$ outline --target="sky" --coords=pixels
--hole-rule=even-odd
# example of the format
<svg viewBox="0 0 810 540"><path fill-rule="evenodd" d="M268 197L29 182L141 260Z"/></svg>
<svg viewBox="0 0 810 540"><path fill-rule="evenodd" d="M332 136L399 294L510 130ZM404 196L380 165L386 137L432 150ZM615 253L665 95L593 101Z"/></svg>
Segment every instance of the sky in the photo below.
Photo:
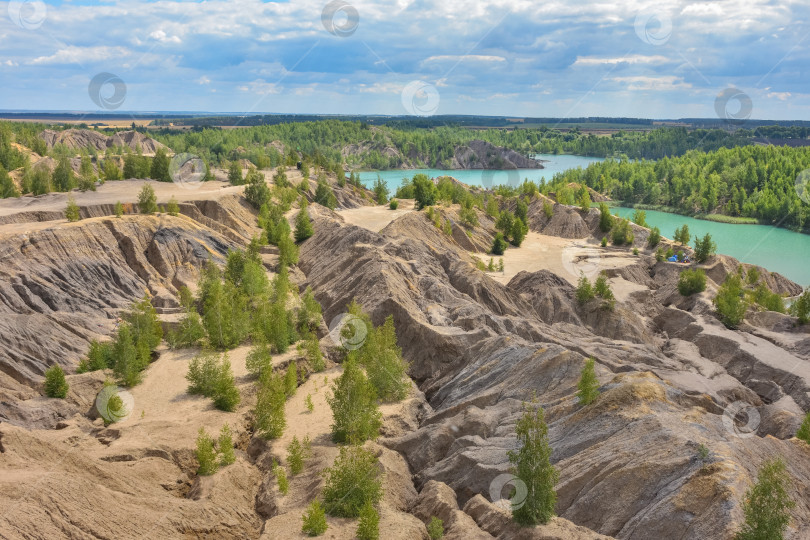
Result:
<svg viewBox="0 0 810 540"><path fill-rule="evenodd" d="M17 0L0 4L0 109L103 111L200 111L266 113L411 115L456 114L559 117L601 116L653 118L810 119L810 0L723 0L704 2L677 0L380 0L297 0L293 2L136 0L39 2Z"/></svg>

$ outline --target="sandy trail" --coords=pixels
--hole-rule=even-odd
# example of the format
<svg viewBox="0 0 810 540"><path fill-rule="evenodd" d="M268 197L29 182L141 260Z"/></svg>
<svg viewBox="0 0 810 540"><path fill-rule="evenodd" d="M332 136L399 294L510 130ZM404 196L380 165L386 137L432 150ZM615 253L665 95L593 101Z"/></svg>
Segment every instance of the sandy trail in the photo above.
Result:
<svg viewBox="0 0 810 540"><path fill-rule="evenodd" d="M397 210L390 210L387 205L341 210L337 212L350 224L365 228L374 232L378 232L384 228L394 220L404 215L415 211L415 200L399 200L399 205Z"/></svg>

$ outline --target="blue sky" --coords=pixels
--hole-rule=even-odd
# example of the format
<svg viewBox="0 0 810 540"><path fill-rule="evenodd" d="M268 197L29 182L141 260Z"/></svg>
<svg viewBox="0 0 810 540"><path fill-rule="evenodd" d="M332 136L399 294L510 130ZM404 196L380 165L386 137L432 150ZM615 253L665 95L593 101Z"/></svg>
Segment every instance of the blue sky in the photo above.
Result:
<svg viewBox="0 0 810 540"><path fill-rule="evenodd" d="M729 87L750 98L752 118L810 120L810 3L806 0L730 0L699 2L676 0L632 0L618 3L611 0L424 0L259 2L254 0L156 1L122 1L4 2L0 6L0 109L100 110L87 91L92 78L100 73L111 73L127 84L121 111L171 110L367 114L473 114L527 116L624 116L653 118L716 117L716 97ZM745 98L722 103L720 109L736 115ZM116 89L109 83L100 92L110 94Z"/></svg>

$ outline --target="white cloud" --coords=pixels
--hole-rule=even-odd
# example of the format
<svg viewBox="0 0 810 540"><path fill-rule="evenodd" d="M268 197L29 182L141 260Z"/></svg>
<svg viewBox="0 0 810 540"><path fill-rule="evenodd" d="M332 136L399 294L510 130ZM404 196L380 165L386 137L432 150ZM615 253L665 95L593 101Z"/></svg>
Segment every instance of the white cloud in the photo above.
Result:
<svg viewBox="0 0 810 540"><path fill-rule="evenodd" d="M260 95L278 94L281 92L281 88L276 84L267 82L262 79L258 79L248 83L250 84L238 87L239 91Z"/></svg>
<svg viewBox="0 0 810 540"><path fill-rule="evenodd" d="M661 76L657 77L647 76L629 76L625 77L615 77L610 80L627 85L627 90L634 91L638 91L655 90L659 91L691 89L692 85L683 81L683 77L669 76Z"/></svg>
<svg viewBox="0 0 810 540"><path fill-rule="evenodd" d="M771 92L767 94L767 97L773 99L773 98L777 99L781 101L785 101L793 95L789 92Z"/></svg>
<svg viewBox="0 0 810 540"><path fill-rule="evenodd" d="M583 65L587 66L596 65L609 65L624 64L637 65L641 64L650 65L659 65L673 62L670 58L659 55L648 56L636 54L622 57L611 57L607 58L590 56L578 56L573 65Z"/></svg>
<svg viewBox="0 0 810 540"><path fill-rule="evenodd" d="M398 83L375 83L371 85L363 84L358 84L357 87L358 91L362 93L391 94L401 93L405 85Z"/></svg>
<svg viewBox="0 0 810 540"><path fill-rule="evenodd" d="M505 58L501 56L481 55L439 55L437 56L432 56L424 60L422 63L441 62L480 62L491 63L506 62Z"/></svg>
<svg viewBox="0 0 810 540"><path fill-rule="evenodd" d="M36 65L61 64L80 64L88 62L96 62L129 56L130 52L126 48L120 47L110 47L106 46L86 47L69 46L49 56L41 56L33 59L30 63Z"/></svg>
<svg viewBox="0 0 810 540"><path fill-rule="evenodd" d="M207 85L211 83L211 81L209 77L205 76L201 76L197 81L198 84L203 85Z"/></svg>
<svg viewBox="0 0 810 540"><path fill-rule="evenodd" d="M161 30L157 30L150 33L149 37L153 39L162 43L172 43L179 44L183 41L177 36L168 36L165 31Z"/></svg>

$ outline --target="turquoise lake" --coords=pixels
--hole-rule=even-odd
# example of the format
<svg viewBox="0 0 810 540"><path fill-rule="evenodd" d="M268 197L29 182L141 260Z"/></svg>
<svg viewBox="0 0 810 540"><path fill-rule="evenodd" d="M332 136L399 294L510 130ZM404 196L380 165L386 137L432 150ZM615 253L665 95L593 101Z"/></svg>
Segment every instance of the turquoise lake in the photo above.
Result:
<svg viewBox="0 0 810 540"><path fill-rule="evenodd" d="M539 160L544 160L544 169L521 169L505 171L481 170L452 170L426 169L375 171L360 172L360 179L363 184L370 187L376 179L378 174L385 181L392 192L401 184L403 178L411 178L415 175L422 173L432 177L449 175L464 183L471 185L489 187L502 184L513 185L518 185L526 179L536 182L542 179L550 181L555 173L578 167L586 168L590 163L605 161L605 159L570 155L557 155L539 154L534 157Z"/></svg>
<svg viewBox="0 0 810 540"><path fill-rule="evenodd" d="M718 248L718 253L729 255L743 262L762 266L773 272L777 272L805 287L810 285L810 235L790 231L786 229L763 225L736 225L700 220L676 214L654 211L646 211L646 222L651 227L658 226L663 236L672 239L675 229L684 224L688 225L692 238L690 243L694 246L694 237L710 233ZM632 218L635 209L618 207L611 210L626 218Z"/></svg>

